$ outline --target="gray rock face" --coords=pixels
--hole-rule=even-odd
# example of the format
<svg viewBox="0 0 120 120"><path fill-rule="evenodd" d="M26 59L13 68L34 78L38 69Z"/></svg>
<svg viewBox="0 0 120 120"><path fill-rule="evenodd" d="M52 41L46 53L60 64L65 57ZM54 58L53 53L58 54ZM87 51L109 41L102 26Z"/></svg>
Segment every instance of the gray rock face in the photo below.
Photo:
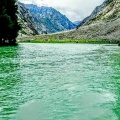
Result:
<svg viewBox="0 0 120 120"><path fill-rule="evenodd" d="M19 23L20 23L22 27L22 31L21 29L19 33L22 37L22 35L38 35L39 33L37 29L36 25L31 15L27 9L25 8L24 4L23 4L19 2L15 3L18 5L18 13Z"/></svg>
<svg viewBox="0 0 120 120"><path fill-rule="evenodd" d="M100 21L101 22L107 20L105 21L112 19L112 17L116 17L112 15L115 14L117 10L117 8L119 12L120 8L117 7L120 7L119 5L120 1L118 0L105 0L102 5L99 6L95 8L95 9L91 14L91 15L85 18L78 27L85 25L88 25L92 23L99 22Z"/></svg>

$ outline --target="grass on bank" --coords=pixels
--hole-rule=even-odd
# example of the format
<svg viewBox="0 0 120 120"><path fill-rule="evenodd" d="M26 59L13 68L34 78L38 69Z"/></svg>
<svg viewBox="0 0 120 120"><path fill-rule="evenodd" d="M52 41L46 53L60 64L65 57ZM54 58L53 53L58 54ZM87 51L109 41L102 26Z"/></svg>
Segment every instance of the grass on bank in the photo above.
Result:
<svg viewBox="0 0 120 120"><path fill-rule="evenodd" d="M82 43L95 44L109 44L109 41L105 40L42 40L36 39L38 40L27 40L17 41L20 43Z"/></svg>

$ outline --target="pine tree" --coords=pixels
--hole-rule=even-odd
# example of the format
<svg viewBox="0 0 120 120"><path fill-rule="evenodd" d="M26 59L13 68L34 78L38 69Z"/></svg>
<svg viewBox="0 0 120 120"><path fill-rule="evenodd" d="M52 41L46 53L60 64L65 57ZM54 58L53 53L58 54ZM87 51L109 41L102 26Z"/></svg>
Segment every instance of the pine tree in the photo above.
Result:
<svg viewBox="0 0 120 120"><path fill-rule="evenodd" d="M15 2L17 1L13 0L0 0L0 45L7 45L5 44L14 45L16 42L16 38L18 34L19 29L20 31L20 27L18 23L18 22L17 18L18 19L16 14L17 12L17 5L15 5Z"/></svg>

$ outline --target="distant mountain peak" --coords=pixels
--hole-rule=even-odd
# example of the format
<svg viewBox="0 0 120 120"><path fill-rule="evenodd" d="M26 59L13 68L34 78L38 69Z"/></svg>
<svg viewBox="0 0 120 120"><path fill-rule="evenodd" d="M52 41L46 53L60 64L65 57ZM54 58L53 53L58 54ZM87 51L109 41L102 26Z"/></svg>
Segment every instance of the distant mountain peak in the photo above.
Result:
<svg viewBox="0 0 120 120"><path fill-rule="evenodd" d="M75 21L73 22L76 26L80 25L81 21Z"/></svg>

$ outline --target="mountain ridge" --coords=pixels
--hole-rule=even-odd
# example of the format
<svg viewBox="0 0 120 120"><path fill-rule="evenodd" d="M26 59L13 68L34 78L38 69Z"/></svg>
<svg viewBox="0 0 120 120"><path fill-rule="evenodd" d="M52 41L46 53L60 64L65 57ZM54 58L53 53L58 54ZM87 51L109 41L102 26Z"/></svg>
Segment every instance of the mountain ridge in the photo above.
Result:
<svg viewBox="0 0 120 120"><path fill-rule="evenodd" d="M97 6L91 14L91 15L87 17L82 21L78 27L85 25L88 25L93 23L93 21L96 22L100 22L112 20L112 18L114 18L117 16L113 16L115 13L120 11L120 6L119 2L120 2L119 0L106 0L99 6ZM118 11L114 8L117 7L118 7Z"/></svg>
<svg viewBox="0 0 120 120"><path fill-rule="evenodd" d="M53 33L61 31L66 30L74 29L76 26L64 15L63 15L58 11L51 7L48 7L44 6L38 7L37 5L29 4L25 4L25 6L29 11L33 17L34 20L37 25L39 30L42 31L47 31L47 33Z"/></svg>
<svg viewBox="0 0 120 120"><path fill-rule="evenodd" d="M49 7L43 6L39 7L36 5L30 4L26 4L18 2L16 3L18 6L18 15L19 21L22 27L22 31L21 29L19 33L22 37L22 35L35 35L51 33L59 32L69 30L76 28L76 25L71 22L65 15L63 15L58 11L51 7Z"/></svg>
<svg viewBox="0 0 120 120"><path fill-rule="evenodd" d="M31 14L29 12L25 7L23 3L17 2L16 3L18 7L18 19L20 24L22 28L19 32L20 37L21 36L26 35L38 35L39 34L36 28L36 24L35 26L34 21L32 18Z"/></svg>

